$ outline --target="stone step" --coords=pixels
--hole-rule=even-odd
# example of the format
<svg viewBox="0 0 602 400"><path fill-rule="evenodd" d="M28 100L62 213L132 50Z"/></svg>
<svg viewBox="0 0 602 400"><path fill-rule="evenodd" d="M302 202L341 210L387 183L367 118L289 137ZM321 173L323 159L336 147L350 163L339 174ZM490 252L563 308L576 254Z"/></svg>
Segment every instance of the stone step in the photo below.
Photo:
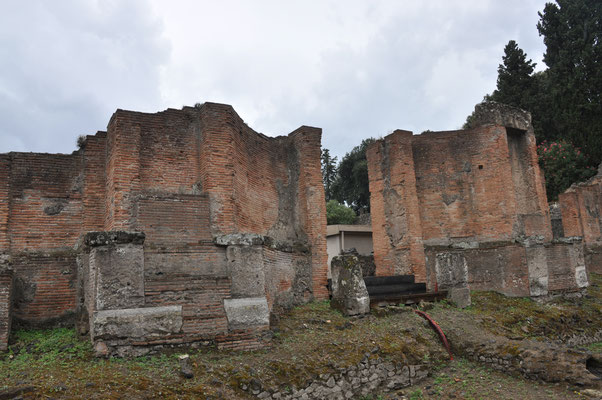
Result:
<svg viewBox="0 0 602 400"><path fill-rule="evenodd" d="M448 292L444 290L437 292L416 293L406 294L383 294L370 296L370 307L376 307L389 304L411 304L418 303L421 301L439 301L445 299L447 296Z"/></svg>
<svg viewBox="0 0 602 400"><path fill-rule="evenodd" d="M369 295L388 294L396 294L403 295L401 294L420 293L426 293L426 283L404 283L402 284L392 284L388 285L368 286L367 284L367 288Z"/></svg>
<svg viewBox="0 0 602 400"><path fill-rule="evenodd" d="M376 276L364 277L364 281L367 286L390 285L409 283L414 283L415 281L413 275L396 275L392 276Z"/></svg>

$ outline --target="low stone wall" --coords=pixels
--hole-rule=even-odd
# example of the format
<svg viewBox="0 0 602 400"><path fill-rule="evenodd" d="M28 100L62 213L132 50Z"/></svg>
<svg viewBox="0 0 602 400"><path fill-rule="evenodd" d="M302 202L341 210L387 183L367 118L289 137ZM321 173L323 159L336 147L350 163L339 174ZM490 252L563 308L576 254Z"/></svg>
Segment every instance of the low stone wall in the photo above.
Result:
<svg viewBox="0 0 602 400"><path fill-rule="evenodd" d="M293 291L301 287L312 289L310 281L297 279L303 268L310 269L309 253L301 249L283 248L282 244L266 243L266 238L259 235L231 235L217 238L216 245L225 247L224 270L212 274L194 275L194 271L170 275L156 264L147 272L145 254L145 234L141 232L110 231L106 232L90 232L83 236L79 245L82 287L79 300L83 304L79 327L82 333L89 332L98 356L140 356L163 348L184 345L214 345L220 349L250 350L263 347L270 338L270 299L274 300L278 291L290 293L294 304ZM288 255L280 264L286 264L291 271L288 282L281 275L280 286L268 285L264 269L271 271L276 266L265 267L266 261L264 255L266 248ZM293 264L297 256L302 260Z"/></svg>
<svg viewBox="0 0 602 400"><path fill-rule="evenodd" d="M549 242L530 237L520 241L476 242L464 242L445 245L435 245L425 246L428 285L431 290L442 289L467 286L472 290L493 290L508 296L526 296L537 297L581 290L588 285L585 266L583 245L580 238L564 238Z"/></svg>
<svg viewBox="0 0 602 400"><path fill-rule="evenodd" d="M493 368L504 372L520 374L530 379L541 380L548 382L565 382L575 385L596 385L599 379L587 370L587 362L593 355L564 345L526 339L520 340L514 340L488 333L474 321L474 316L468 314L452 313L448 310L432 310L431 315L445 332L454 354L463 356L469 359L486 364Z"/></svg>
<svg viewBox="0 0 602 400"><path fill-rule="evenodd" d="M586 369L587 360L590 356L586 353L565 348L555 345L526 340L521 341L505 340L485 343L473 344L453 339L454 350L472 360L487 364L492 368L503 371L515 371L530 379L538 379L548 382L560 382L564 381L576 385L594 385L598 379Z"/></svg>
<svg viewBox="0 0 602 400"><path fill-rule="evenodd" d="M274 389L264 389L250 385L243 385L243 389L260 399L295 399L308 400L312 399L319 400L328 399L339 400L350 399L369 395L379 391L388 392L398 390L415 384L428 376L429 372L426 365L406 365L385 360L367 352L362 361L355 365L345 368L334 374L327 373L321 375L303 389L286 391Z"/></svg>

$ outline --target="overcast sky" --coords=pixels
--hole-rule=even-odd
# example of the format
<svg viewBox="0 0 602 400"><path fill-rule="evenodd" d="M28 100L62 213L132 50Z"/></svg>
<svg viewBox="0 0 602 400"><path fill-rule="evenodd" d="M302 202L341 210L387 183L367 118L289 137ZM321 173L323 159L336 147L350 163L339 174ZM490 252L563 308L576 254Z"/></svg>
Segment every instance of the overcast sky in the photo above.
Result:
<svg viewBox="0 0 602 400"><path fill-rule="evenodd" d="M362 0L186 1L168 0L42 0L16 1L2 0L0 19L0 152L23 151L71 153L76 148L76 136L105 130L111 115L117 108L151 112L209 101L231 104L241 117L255 130L271 136L288 134L302 124L323 128L323 145L340 157L366 137L381 137L398 128L415 131L459 129L476 103L493 90L505 44L513 38L541 70L544 47L535 25L545 0Z"/></svg>

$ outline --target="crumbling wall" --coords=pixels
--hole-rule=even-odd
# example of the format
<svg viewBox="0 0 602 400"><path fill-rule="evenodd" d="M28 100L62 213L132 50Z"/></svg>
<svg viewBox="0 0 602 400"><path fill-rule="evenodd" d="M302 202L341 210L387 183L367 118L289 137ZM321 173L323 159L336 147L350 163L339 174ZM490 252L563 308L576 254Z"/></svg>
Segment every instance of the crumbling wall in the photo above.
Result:
<svg viewBox="0 0 602 400"><path fill-rule="evenodd" d="M413 274L417 282L426 282L424 252L422 241L423 236L421 220L421 213L416 186L414 159L412 155L412 132L398 130L369 147L367 153L369 180L371 196L371 212L376 275Z"/></svg>
<svg viewBox="0 0 602 400"><path fill-rule="evenodd" d="M27 154L15 153L0 156L0 252L8 254L15 271L15 317L22 322L42 323L78 316L80 329L89 330L94 341L109 346L98 353L169 343L201 341L229 348L249 348L263 343L265 314L326 296L326 219L320 165L321 130L303 126L286 137L270 138L251 130L229 105L206 103L200 106L151 114L117 110L108 124L107 131L83 138L80 150L70 155ZM261 237L258 243L219 241L220 236L241 234ZM99 245L84 244L87 232L118 238ZM144 233L144 243L121 243L122 235L114 232ZM245 326L236 318L252 309L258 318ZM149 332L135 331L137 317L149 323ZM250 271L255 273L256 284L249 294ZM129 267L118 259L128 253Z"/></svg>
<svg viewBox="0 0 602 400"><path fill-rule="evenodd" d="M586 182L575 184L566 191L559 195L559 206L561 211L563 232L565 237L582 237L585 245L585 261L588 271L602 274L602 163L599 169L597 175Z"/></svg>
<svg viewBox="0 0 602 400"><path fill-rule="evenodd" d="M512 176L508 163L509 155L505 129L499 126L486 126L469 131L431 132L411 137L416 179L416 189L420 210L423 238L428 243L439 244L457 240L483 241L488 240L507 240L511 237L516 211L516 203L513 192L506 189L512 186Z"/></svg>
<svg viewBox="0 0 602 400"><path fill-rule="evenodd" d="M73 321L77 307L75 286L77 281L76 257L73 249L81 230L84 212L82 158L82 152L76 152L70 155L57 154L9 153L1 156L0 175L0 219L0 251L9 256L7 260L14 272L14 317L19 324L41 325Z"/></svg>
<svg viewBox="0 0 602 400"><path fill-rule="evenodd" d="M467 270L463 278L471 289L496 290L508 295L546 295L550 292L577 290L587 284L580 271L583 264L580 241L553 243L551 226L543 179L537 161L535 142L530 116L527 112L497 103L482 103L475 108L475 122L470 129L446 132L427 132L417 136L405 131L397 131L371 145L367 151L376 275L413 274L417 281L426 282L429 290L460 285L465 281L439 283L454 263L438 261L461 259Z"/></svg>

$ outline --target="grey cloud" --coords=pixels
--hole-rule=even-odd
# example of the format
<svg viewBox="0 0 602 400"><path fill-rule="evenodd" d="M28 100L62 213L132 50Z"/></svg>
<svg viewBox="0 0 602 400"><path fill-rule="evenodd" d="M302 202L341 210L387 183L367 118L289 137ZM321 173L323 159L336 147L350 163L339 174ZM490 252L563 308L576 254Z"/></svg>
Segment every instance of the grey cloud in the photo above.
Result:
<svg viewBox="0 0 602 400"><path fill-rule="evenodd" d="M254 129L272 135L286 134L303 123L324 128L323 144L339 157L367 137L384 135L397 128L419 131L459 128L476 103L493 90L504 45L512 38L537 62L544 48L536 29L537 11L542 9L546 0L511 0L503 2L491 0L386 1L372 2L353 0L342 2L333 0L285 2L268 0L211 2L150 0L129 2L78 1L34 2L31 7L11 6L0 18L0 150L71 151L76 135L103 129L116 107L152 112L207 101L230 103Z"/></svg>
<svg viewBox="0 0 602 400"><path fill-rule="evenodd" d="M81 134L92 134L105 128L111 114L116 108L153 109L160 105L159 68L169 57L169 46L161 39L161 23L148 14L148 5L143 1L117 2L74 1L29 1L27 7L13 1L0 16L0 46L3 50L0 59L0 126L0 152L15 151L69 152L75 149L75 138Z"/></svg>

